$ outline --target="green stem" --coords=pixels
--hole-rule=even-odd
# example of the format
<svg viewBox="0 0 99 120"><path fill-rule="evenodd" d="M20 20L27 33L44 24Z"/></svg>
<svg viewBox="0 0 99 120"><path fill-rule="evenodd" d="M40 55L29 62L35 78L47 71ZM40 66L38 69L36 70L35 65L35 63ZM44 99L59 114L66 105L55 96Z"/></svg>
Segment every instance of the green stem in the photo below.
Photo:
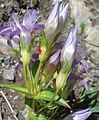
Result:
<svg viewBox="0 0 99 120"><path fill-rule="evenodd" d="M49 120L51 120L56 113L59 108L58 106L55 111L53 113L48 119Z"/></svg>
<svg viewBox="0 0 99 120"><path fill-rule="evenodd" d="M49 102L42 108L38 111L36 112L39 113L43 110L45 109L50 105L51 105L54 99L58 92L56 89L56 92L54 96L52 98L50 102Z"/></svg>
<svg viewBox="0 0 99 120"><path fill-rule="evenodd" d="M50 85L53 80L53 78L50 80L49 81L47 84L45 89L47 89L49 85Z"/></svg>
<svg viewBox="0 0 99 120"><path fill-rule="evenodd" d="M43 64L40 62L37 72L36 71L35 81L36 85L35 83L36 86L35 87L37 92L38 87L39 77L40 71Z"/></svg>
<svg viewBox="0 0 99 120"><path fill-rule="evenodd" d="M31 70L30 70L28 65L26 67L27 69L27 73L29 85L29 89L32 95L33 91L33 83L32 79Z"/></svg>
<svg viewBox="0 0 99 120"><path fill-rule="evenodd" d="M35 101L33 99L33 111L35 114Z"/></svg>
<svg viewBox="0 0 99 120"><path fill-rule="evenodd" d="M27 83L26 74L26 66L23 62L23 71L25 83L26 89L28 87Z"/></svg>

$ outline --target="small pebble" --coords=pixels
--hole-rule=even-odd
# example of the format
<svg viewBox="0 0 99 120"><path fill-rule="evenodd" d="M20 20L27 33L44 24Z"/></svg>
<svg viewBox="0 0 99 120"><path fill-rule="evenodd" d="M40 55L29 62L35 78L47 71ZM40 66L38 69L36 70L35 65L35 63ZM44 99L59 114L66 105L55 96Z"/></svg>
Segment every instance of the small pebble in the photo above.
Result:
<svg viewBox="0 0 99 120"><path fill-rule="evenodd" d="M1 8L4 8L6 6L3 4L1 4Z"/></svg>
<svg viewBox="0 0 99 120"><path fill-rule="evenodd" d="M16 96L12 99L17 100L19 99L19 95Z"/></svg>
<svg viewBox="0 0 99 120"><path fill-rule="evenodd" d="M12 120L9 116L8 119L8 120Z"/></svg>
<svg viewBox="0 0 99 120"><path fill-rule="evenodd" d="M7 56L4 60L4 64L7 65L9 64L11 60L11 56Z"/></svg>
<svg viewBox="0 0 99 120"><path fill-rule="evenodd" d="M6 80L14 80L15 76L15 70L13 69L4 69L3 74L3 78Z"/></svg>
<svg viewBox="0 0 99 120"><path fill-rule="evenodd" d="M27 11L23 9L22 12L23 13L25 13Z"/></svg>

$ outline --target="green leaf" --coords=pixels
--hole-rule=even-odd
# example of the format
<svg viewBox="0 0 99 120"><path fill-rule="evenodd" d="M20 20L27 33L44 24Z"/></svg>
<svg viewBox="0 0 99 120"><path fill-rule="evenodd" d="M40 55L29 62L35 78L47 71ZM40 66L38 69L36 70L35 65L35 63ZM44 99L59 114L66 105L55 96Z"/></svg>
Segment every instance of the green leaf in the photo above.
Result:
<svg viewBox="0 0 99 120"><path fill-rule="evenodd" d="M99 103L97 103L92 109L91 107L91 111L95 113L95 112L99 112Z"/></svg>
<svg viewBox="0 0 99 120"><path fill-rule="evenodd" d="M50 91L45 91L41 92L41 94L38 94L37 97L36 95L34 99L42 100L49 101L53 98L55 94ZM57 100L59 97L57 94L54 99L55 100Z"/></svg>
<svg viewBox="0 0 99 120"><path fill-rule="evenodd" d="M28 114L29 120L38 120L38 118L37 118L35 113L34 113L32 108L26 104L26 109Z"/></svg>
<svg viewBox="0 0 99 120"><path fill-rule="evenodd" d="M61 98L56 102L54 102L62 106L66 107L71 108L67 102L69 101L66 101Z"/></svg>
<svg viewBox="0 0 99 120"><path fill-rule="evenodd" d="M20 93L25 96L32 97L33 97L28 91L27 89L16 84L0 84L0 87L4 87L12 89L19 93Z"/></svg>
<svg viewBox="0 0 99 120"><path fill-rule="evenodd" d="M81 30L81 33L84 33L86 25L85 26L85 22L81 22L80 26Z"/></svg>
<svg viewBox="0 0 99 120"><path fill-rule="evenodd" d="M36 100L45 100L45 101L51 101L52 99L53 98L54 103L56 103L62 106L70 108L70 106L68 105L67 101L64 100L57 95L55 96L55 93L52 92L51 91L43 91L43 92L41 92L41 94L39 94L37 96L36 95L34 99L36 99ZM54 96L55 96L55 97ZM54 98L53 97L54 97Z"/></svg>
<svg viewBox="0 0 99 120"><path fill-rule="evenodd" d="M22 57L19 50L18 52L16 49L12 48L12 50L16 56L18 56L20 59Z"/></svg>
<svg viewBox="0 0 99 120"><path fill-rule="evenodd" d="M47 119L44 115L40 114L38 118L38 120L47 120Z"/></svg>
<svg viewBox="0 0 99 120"><path fill-rule="evenodd" d="M38 120L38 119L33 113L29 111L28 114L30 120Z"/></svg>

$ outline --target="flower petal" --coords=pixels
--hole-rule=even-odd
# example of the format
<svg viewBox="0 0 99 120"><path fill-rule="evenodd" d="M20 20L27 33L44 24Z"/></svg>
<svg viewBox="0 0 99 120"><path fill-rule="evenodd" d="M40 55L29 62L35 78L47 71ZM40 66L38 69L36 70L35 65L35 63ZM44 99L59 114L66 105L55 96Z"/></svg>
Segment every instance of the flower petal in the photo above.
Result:
<svg viewBox="0 0 99 120"><path fill-rule="evenodd" d="M26 29L32 31L32 30L34 27L34 26L36 23L38 19L37 13L36 10L28 10L27 14L25 15L23 21L22 25L25 26Z"/></svg>
<svg viewBox="0 0 99 120"><path fill-rule="evenodd" d="M21 31L21 24L19 20L17 15L14 13L13 12L12 17L15 23L16 27L18 27Z"/></svg>
<svg viewBox="0 0 99 120"><path fill-rule="evenodd" d="M83 82L82 83L86 90L88 91L88 85L85 79L81 81Z"/></svg>
<svg viewBox="0 0 99 120"><path fill-rule="evenodd" d="M0 35L2 35L8 37L12 31L11 28L12 27L0 27Z"/></svg>
<svg viewBox="0 0 99 120"><path fill-rule="evenodd" d="M88 109L80 110L72 114L73 118L73 120L86 120L92 113L89 108Z"/></svg>

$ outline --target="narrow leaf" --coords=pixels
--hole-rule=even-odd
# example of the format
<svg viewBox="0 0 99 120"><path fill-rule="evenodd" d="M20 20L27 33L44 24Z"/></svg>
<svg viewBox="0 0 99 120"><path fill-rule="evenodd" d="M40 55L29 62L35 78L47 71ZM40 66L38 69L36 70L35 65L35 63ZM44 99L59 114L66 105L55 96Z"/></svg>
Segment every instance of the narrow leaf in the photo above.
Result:
<svg viewBox="0 0 99 120"><path fill-rule="evenodd" d="M42 100L49 101L54 97L54 93L53 93L49 91L43 91L43 93L42 91L40 95L39 93L36 97L35 95L35 99ZM54 99L55 100L57 100L59 97L57 94Z"/></svg>
<svg viewBox="0 0 99 120"><path fill-rule="evenodd" d="M38 120L47 120L47 119L44 115L40 114L38 118Z"/></svg>
<svg viewBox="0 0 99 120"><path fill-rule="evenodd" d="M32 97L32 96L28 91L27 89L16 84L0 84L0 87L4 87L12 89L19 93L23 93L24 95Z"/></svg>
<svg viewBox="0 0 99 120"><path fill-rule="evenodd" d="M98 113L99 111L99 103L98 103L92 108L91 109L91 110L94 114L95 112Z"/></svg>

